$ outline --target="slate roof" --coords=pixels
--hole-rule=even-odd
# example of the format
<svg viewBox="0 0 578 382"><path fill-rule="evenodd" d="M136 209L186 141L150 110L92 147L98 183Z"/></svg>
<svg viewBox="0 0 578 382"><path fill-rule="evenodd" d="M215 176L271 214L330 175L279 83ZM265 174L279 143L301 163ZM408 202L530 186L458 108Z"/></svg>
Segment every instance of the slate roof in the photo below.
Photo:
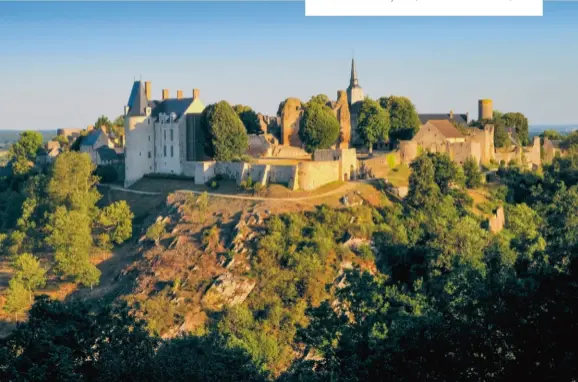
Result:
<svg viewBox="0 0 578 382"><path fill-rule="evenodd" d="M81 144L81 146L93 146L98 140L103 131L99 129L95 130L93 130L89 135L82 137Z"/></svg>
<svg viewBox="0 0 578 382"><path fill-rule="evenodd" d="M110 148L107 146L102 146L96 150L99 156L102 161L116 161L121 159L121 157L117 154L115 150Z"/></svg>
<svg viewBox="0 0 578 382"><path fill-rule="evenodd" d="M437 129L446 139L455 138L464 138L464 135L448 120L431 120L427 123L434 125Z"/></svg>
<svg viewBox="0 0 578 382"><path fill-rule="evenodd" d="M419 118L422 124L426 124L428 121L435 120L450 120L450 113L442 113L432 114L426 113L428 114L418 114ZM453 113L453 120L459 123L468 124L468 114L457 114Z"/></svg>
<svg viewBox="0 0 578 382"><path fill-rule="evenodd" d="M173 98L160 101L153 101L155 105L151 112L152 117L156 118L162 113L168 114L175 113L178 119L182 116L193 102L193 98L183 98L179 99Z"/></svg>
<svg viewBox="0 0 578 382"><path fill-rule="evenodd" d="M135 81L133 84L127 105L129 108L129 115L134 116L141 115L145 115L145 108L149 106L149 103L146 97L145 90L142 81Z"/></svg>

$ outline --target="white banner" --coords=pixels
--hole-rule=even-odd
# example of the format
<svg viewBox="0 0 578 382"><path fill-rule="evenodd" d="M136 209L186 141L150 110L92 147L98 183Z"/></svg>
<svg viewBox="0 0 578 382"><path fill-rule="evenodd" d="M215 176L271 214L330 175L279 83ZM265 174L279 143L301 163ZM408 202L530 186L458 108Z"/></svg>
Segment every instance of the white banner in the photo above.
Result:
<svg viewBox="0 0 578 382"><path fill-rule="evenodd" d="M306 16L543 16L543 0L305 0L305 6Z"/></svg>

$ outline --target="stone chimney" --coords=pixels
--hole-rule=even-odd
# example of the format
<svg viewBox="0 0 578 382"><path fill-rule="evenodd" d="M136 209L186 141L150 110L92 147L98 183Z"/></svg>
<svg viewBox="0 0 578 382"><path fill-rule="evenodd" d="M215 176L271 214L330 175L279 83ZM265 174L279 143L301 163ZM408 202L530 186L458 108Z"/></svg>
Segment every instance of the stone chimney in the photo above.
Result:
<svg viewBox="0 0 578 382"><path fill-rule="evenodd" d="M449 117L450 115L450 120L453 120L454 119L454 115L453 110L450 110Z"/></svg>
<svg viewBox="0 0 578 382"><path fill-rule="evenodd" d="M162 100L165 100L169 98L169 89L163 89L162 92Z"/></svg>
<svg viewBox="0 0 578 382"><path fill-rule="evenodd" d="M146 81L145 84L145 93L147 100L149 100L150 102L152 95L151 83L150 81Z"/></svg>
<svg viewBox="0 0 578 382"><path fill-rule="evenodd" d="M183 97L183 91L181 90L177 90L177 99L182 99Z"/></svg>
<svg viewBox="0 0 578 382"><path fill-rule="evenodd" d="M193 89L193 101L199 99L200 95L200 90L198 89Z"/></svg>

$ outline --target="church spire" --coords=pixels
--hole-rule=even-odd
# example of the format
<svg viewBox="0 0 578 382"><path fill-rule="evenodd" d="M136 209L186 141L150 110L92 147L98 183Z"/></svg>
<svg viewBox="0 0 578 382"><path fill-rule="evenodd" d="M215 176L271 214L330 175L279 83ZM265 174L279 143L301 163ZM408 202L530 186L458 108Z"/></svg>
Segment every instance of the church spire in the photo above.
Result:
<svg viewBox="0 0 578 382"><path fill-rule="evenodd" d="M350 87L355 87L359 86L358 82L357 75L356 71L354 58L352 58L351 73L350 83Z"/></svg>

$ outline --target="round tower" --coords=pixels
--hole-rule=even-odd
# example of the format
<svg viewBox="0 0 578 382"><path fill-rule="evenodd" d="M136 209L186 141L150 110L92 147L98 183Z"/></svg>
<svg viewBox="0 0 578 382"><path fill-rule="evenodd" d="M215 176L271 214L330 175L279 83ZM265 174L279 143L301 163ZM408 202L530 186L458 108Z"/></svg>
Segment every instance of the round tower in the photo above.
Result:
<svg viewBox="0 0 578 382"><path fill-rule="evenodd" d="M478 112L478 120L489 120L493 119L493 103L491 99L481 99L480 101L479 99Z"/></svg>

